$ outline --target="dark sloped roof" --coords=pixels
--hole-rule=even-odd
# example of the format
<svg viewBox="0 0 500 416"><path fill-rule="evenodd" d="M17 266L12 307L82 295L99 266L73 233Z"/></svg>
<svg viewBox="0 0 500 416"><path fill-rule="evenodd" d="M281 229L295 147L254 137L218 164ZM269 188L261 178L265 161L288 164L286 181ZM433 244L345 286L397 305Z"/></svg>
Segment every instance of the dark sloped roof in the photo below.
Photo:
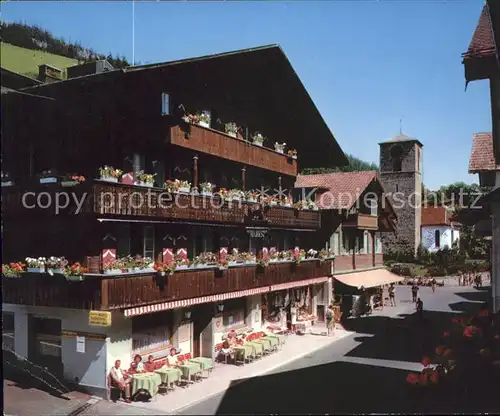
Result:
<svg viewBox="0 0 500 416"><path fill-rule="evenodd" d="M464 54L464 59L490 56L494 56L496 52L495 42L490 11L487 3L483 8L477 25L468 49Z"/></svg>

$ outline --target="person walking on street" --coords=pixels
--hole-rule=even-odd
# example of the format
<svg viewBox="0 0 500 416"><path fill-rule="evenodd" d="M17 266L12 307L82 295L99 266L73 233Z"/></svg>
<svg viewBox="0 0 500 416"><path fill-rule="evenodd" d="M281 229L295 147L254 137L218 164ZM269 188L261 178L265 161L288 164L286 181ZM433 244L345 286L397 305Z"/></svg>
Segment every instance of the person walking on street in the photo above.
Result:
<svg viewBox="0 0 500 416"><path fill-rule="evenodd" d="M417 316L420 321L424 320L423 319L423 303L421 299L419 297L416 302L416 306Z"/></svg>
<svg viewBox="0 0 500 416"><path fill-rule="evenodd" d="M333 334L334 315L333 306L331 305L329 305L326 311L325 316L327 330L327 334L329 337L332 333Z"/></svg>
<svg viewBox="0 0 500 416"><path fill-rule="evenodd" d="M433 277L432 276L431 282L431 286L433 293L435 292L436 288L436 279Z"/></svg>
<svg viewBox="0 0 500 416"><path fill-rule="evenodd" d="M419 289L418 285L414 282L411 289L412 295L412 302L415 303L417 302L417 296Z"/></svg>
<svg viewBox="0 0 500 416"><path fill-rule="evenodd" d="M394 283L391 283L388 290L389 292L390 305L395 307L396 306L395 297L395 290Z"/></svg>

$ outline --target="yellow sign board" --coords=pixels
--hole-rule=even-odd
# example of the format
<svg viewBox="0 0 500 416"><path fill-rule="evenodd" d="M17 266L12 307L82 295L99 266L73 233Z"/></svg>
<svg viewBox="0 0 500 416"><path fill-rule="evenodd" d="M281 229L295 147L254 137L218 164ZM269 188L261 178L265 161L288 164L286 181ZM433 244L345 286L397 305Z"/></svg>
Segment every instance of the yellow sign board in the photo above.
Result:
<svg viewBox="0 0 500 416"><path fill-rule="evenodd" d="M111 312L103 311L90 311L89 314L89 325L94 326L102 326L107 327L111 326Z"/></svg>

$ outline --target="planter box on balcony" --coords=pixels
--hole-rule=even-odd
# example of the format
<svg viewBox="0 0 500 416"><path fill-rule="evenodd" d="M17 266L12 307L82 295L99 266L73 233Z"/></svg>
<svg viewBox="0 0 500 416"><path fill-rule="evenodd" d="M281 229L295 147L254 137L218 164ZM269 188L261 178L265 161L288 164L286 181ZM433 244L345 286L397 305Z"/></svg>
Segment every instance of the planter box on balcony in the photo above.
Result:
<svg viewBox="0 0 500 416"><path fill-rule="evenodd" d="M256 146L263 147L263 143L262 142L254 141L251 143Z"/></svg>
<svg viewBox="0 0 500 416"><path fill-rule="evenodd" d="M200 193L201 196L210 197L214 196L213 195L213 193L212 192L202 191Z"/></svg>
<svg viewBox="0 0 500 416"><path fill-rule="evenodd" d="M66 280L70 282L79 282L84 281L85 277L81 275L77 276L73 275L68 275L70 276L65 276Z"/></svg>
<svg viewBox="0 0 500 416"><path fill-rule="evenodd" d="M206 122L202 121L199 121L197 124L202 127L209 128L210 128L210 124Z"/></svg>
<svg viewBox="0 0 500 416"><path fill-rule="evenodd" d="M134 184L138 186L152 188L154 184L152 183L145 182L139 181L138 181Z"/></svg>
<svg viewBox="0 0 500 416"><path fill-rule="evenodd" d="M186 265L178 265L180 266L176 266L176 270L184 270L188 268L188 266Z"/></svg>
<svg viewBox="0 0 500 416"><path fill-rule="evenodd" d="M109 270L104 270L104 274L108 275L121 274L122 272L122 270L120 269L107 269Z"/></svg>
<svg viewBox="0 0 500 416"><path fill-rule="evenodd" d="M28 267L27 270L28 273L45 273L45 268L43 267Z"/></svg>
<svg viewBox="0 0 500 416"><path fill-rule="evenodd" d="M70 187L75 186L80 182L76 181L62 181L61 184L61 186L66 187Z"/></svg>
<svg viewBox="0 0 500 416"><path fill-rule="evenodd" d="M188 194L190 193L191 189L187 187L180 187L178 190L179 193L183 193Z"/></svg>
<svg viewBox="0 0 500 416"><path fill-rule="evenodd" d="M248 198L246 201L246 202L251 203L257 203L256 199L252 198Z"/></svg>
<svg viewBox="0 0 500 416"><path fill-rule="evenodd" d="M55 177L47 177L45 178L40 178L39 183L40 181L40 184L57 183L58 181L59 180Z"/></svg>
<svg viewBox="0 0 500 416"><path fill-rule="evenodd" d="M100 180L108 182L117 183L118 183L118 178L114 177L105 176L101 176L100 179Z"/></svg>
<svg viewBox="0 0 500 416"><path fill-rule="evenodd" d="M237 138L237 133L235 132L226 132L226 134L232 137Z"/></svg>
<svg viewBox="0 0 500 416"><path fill-rule="evenodd" d="M60 274L64 274L64 268L47 268L47 272L49 275Z"/></svg>

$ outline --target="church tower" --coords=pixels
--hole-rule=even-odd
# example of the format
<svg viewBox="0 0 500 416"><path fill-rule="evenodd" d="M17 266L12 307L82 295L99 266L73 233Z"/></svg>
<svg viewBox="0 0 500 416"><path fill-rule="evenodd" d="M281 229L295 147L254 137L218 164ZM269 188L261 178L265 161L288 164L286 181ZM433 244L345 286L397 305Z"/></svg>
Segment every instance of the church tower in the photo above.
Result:
<svg viewBox="0 0 500 416"><path fill-rule="evenodd" d="M415 253L420 245L421 234L422 196L422 143L418 140L402 133L386 142L379 143L380 149L380 179L391 202L398 218L395 233L383 234L383 240L384 252L388 249L405 251Z"/></svg>

